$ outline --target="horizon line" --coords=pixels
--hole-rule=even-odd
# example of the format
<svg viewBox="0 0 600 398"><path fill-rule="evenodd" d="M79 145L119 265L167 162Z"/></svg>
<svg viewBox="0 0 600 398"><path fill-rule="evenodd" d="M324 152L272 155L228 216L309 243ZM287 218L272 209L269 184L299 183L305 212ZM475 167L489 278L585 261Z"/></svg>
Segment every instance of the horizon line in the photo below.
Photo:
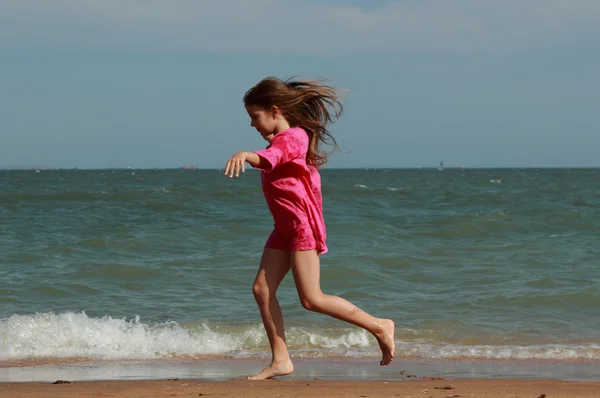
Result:
<svg viewBox="0 0 600 398"><path fill-rule="evenodd" d="M172 167L76 167L41 167L19 166L12 167L0 166L0 171L43 171L75 170L88 171L115 170L178 170L191 172L192 171L219 171L225 169L222 167L184 167L180 166ZM444 170L453 169L461 170L468 169L472 170L475 169L600 169L600 166L444 166ZM323 167L319 170L415 170L438 170L438 166L393 166L389 167L371 166L365 166L363 167ZM253 167L248 167L246 171L255 170Z"/></svg>

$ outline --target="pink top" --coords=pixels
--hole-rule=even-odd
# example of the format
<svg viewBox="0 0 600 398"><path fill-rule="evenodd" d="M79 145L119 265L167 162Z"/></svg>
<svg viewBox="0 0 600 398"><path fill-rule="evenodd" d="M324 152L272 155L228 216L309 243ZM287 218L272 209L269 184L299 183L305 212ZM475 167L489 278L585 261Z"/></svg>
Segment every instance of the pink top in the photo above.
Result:
<svg viewBox="0 0 600 398"><path fill-rule="evenodd" d="M255 152L268 163L262 170L261 177L263 191L269 208L272 213L276 230L286 235L303 230L308 226L312 230L314 238L317 244L317 253L326 253L328 249L325 244L326 236L325 224L322 213L321 179L317 167L306 164L306 155L308 150L309 140L308 134L301 128L295 127L276 134L267 149Z"/></svg>

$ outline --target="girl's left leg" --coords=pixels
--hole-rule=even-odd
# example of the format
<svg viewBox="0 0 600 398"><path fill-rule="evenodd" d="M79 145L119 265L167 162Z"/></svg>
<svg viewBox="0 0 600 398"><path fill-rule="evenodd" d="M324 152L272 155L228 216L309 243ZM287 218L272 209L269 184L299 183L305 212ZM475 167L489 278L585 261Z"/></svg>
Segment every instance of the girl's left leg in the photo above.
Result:
<svg viewBox="0 0 600 398"><path fill-rule="evenodd" d="M293 365L290 358L285 338L283 317L279 303L276 297L277 290L281 282L290 269L290 251L265 248L263 254L260 265L253 287L253 293L260 310L261 316L269 341L272 352L272 359L271 364L257 374L247 378L251 380L261 380L291 374L293 370Z"/></svg>
<svg viewBox="0 0 600 398"><path fill-rule="evenodd" d="M394 333L394 322L389 319L376 318L360 309L343 298L325 294L320 289L320 260L316 250L309 251L293 251L291 257L291 267L299 297L303 307L309 310L325 314L361 327L370 332L377 340L382 352L381 366L391 364L395 354Z"/></svg>

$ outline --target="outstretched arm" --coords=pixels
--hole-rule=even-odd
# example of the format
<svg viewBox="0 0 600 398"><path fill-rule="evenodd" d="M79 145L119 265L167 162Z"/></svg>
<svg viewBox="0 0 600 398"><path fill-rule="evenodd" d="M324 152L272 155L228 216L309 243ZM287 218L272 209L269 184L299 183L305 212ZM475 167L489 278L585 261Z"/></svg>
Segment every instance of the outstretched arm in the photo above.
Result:
<svg viewBox="0 0 600 398"><path fill-rule="evenodd" d="M240 170L245 173L245 162L248 162L251 166L256 167L260 167L265 161L260 156L253 152L239 152L235 154L227 161L225 169L224 174L229 176L231 179L235 174L235 177L239 177Z"/></svg>

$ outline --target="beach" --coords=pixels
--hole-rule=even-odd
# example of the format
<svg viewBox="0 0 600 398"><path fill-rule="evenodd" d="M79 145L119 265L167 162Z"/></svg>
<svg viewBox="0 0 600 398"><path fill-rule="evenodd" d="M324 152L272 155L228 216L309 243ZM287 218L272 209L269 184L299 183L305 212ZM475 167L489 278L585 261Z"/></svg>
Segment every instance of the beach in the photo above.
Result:
<svg viewBox="0 0 600 398"><path fill-rule="evenodd" d="M262 381L247 381L244 376L260 370L265 363L254 359L236 360L221 358L148 361L93 361L75 360L53 363L42 361L25 361L0 364L0 397L189 397L193 396L252 397L420 397L428 398L465 397L600 397L600 383L597 372L598 362L580 362L576 363L493 361L475 363L470 361L437 361L431 362L415 359L399 359L390 366L381 367L368 360L296 360L296 372L290 376Z"/></svg>
<svg viewBox="0 0 600 398"><path fill-rule="evenodd" d="M75 382L67 384L29 383L8 383L0 384L0 396L17 398L80 397L194 397L202 396L239 397L426 397L434 398L459 397L509 397L564 398L600 397L600 382L574 382L555 380L483 379L443 380L418 380L402 382L368 381L294 380L273 380L259 381L235 380L220 382L209 382L191 379L173 379L169 380Z"/></svg>

